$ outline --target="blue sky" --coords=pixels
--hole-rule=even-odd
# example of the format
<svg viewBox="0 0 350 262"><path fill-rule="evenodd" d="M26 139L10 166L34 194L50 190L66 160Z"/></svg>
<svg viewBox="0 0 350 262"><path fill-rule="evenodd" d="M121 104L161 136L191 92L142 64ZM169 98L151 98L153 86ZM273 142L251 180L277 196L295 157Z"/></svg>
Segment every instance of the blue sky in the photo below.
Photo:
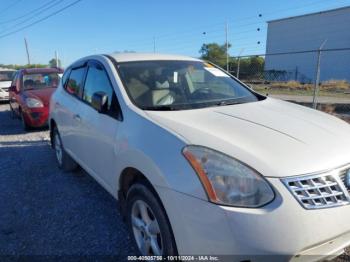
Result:
<svg viewBox="0 0 350 262"><path fill-rule="evenodd" d="M228 21L228 38L233 47L229 50L231 55L237 55L242 51L244 55L265 53L266 29L266 21L274 19L331 9L350 5L350 0L268 0L264 1L252 0L237 1L231 0L178 0L174 1L166 0L83 0L62 12L44 21L24 30L9 36L2 37L7 33L33 22L75 1L73 0L1 0L0 9L0 63L7 64L13 63L18 64L26 64L26 55L24 45L24 36L28 40L32 63L46 63L53 57L56 49L65 67L78 58L91 54L130 50L140 52L153 52L155 42L156 52L181 54L198 57L201 44L212 42L225 43L225 21ZM44 5L48 8L42 15L31 11ZM18 18L29 13L26 17Z"/></svg>

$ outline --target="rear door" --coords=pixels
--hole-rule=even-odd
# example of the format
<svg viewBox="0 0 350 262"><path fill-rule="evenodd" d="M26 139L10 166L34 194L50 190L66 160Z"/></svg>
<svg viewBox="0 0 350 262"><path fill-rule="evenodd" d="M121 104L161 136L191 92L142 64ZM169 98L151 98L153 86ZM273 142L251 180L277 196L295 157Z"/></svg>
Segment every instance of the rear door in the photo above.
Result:
<svg viewBox="0 0 350 262"><path fill-rule="evenodd" d="M67 79L65 77L63 80L63 89L61 93L59 98L54 101L57 114L57 118L58 126L61 137L65 150L77 160L80 161L81 158L79 154L80 150L79 151L80 144L81 116L82 112L81 106L83 103L81 100L84 82L87 68L86 63L77 67L73 67L68 71L69 75Z"/></svg>
<svg viewBox="0 0 350 262"><path fill-rule="evenodd" d="M82 98L83 102L81 113L79 144L79 155L87 166L89 173L94 176L107 190L111 190L110 186L113 182L112 178L116 171L116 155L115 148L117 132L122 119L120 108L115 92L107 72L102 64L96 61L89 61L87 73ZM102 114L95 110L91 105L91 99L94 93L103 91L108 97L108 112Z"/></svg>

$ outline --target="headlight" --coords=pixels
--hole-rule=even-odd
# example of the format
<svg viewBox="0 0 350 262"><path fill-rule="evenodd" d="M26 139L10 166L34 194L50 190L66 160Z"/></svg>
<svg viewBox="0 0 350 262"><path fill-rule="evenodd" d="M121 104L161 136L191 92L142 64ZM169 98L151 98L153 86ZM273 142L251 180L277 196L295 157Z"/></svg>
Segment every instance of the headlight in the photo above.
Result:
<svg viewBox="0 0 350 262"><path fill-rule="evenodd" d="M26 105L30 108L39 108L43 107L43 104L41 100L33 98L26 98Z"/></svg>
<svg viewBox="0 0 350 262"><path fill-rule="evenodd" d="M188 146L184 148L183 153L197 174L202 183L210 201L219 204L241 207L259 207L271 202L274 198L274 193L272 189L265 179L255 171L239 161L219 152L200 146Z"/></svg>

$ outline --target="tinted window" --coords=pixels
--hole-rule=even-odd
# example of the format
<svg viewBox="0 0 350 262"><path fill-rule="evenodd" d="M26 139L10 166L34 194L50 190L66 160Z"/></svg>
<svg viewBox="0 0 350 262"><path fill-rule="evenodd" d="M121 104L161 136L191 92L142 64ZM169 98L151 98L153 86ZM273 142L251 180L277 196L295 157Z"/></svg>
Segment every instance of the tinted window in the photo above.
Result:
<svg viewBox="0 0 350 262"><path fill-rule="evenodd" d="M69 77L68 82L65 88L69 93L75 95L79 97L80 96L80 92L82 89L83 79L85 71L85 67L79 67L81 68L72 69Z"/></svg>
<svg viewBox="0 0 350 262"><path fill-rule="evenodd" d="M32 74L29 74L23 75L23 89L26 90L38 89L51 88L56 88L59 82L60 77L59 77L58 73L36 73Z"/></svg>
<svg viewBox="0 0 350 262"><path fill-rule="evenodd" d="M110 109L113 97L114 92L106 72L101 66L98 65L89 67L86 79L83 96L83 99L90 104L93 94L97 92L101 92L101 91L107 94L108 98L108 109Z"/></svg>

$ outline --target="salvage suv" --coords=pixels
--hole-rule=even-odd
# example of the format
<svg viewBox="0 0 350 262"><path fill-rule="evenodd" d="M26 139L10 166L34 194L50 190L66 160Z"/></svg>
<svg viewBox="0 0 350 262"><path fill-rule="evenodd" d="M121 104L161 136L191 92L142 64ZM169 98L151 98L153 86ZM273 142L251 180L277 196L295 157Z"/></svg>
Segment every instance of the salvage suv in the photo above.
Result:
<svg viewBox="0 0 350 262"><path fill-rule="evenodd" d="M341 120L319 111L260 95L238 80L213 64L189 57L155 54L132 54L93 55L79 60L66 69L61 82L50 103L50 136L59 167L67 171L71 171L81 166L117 199L140 254L145 255L233 255L229 260L267 259L266 255L280 256L279 259L312 260L326 259L341 254L350 243L350 196L350 126Z"/></svg>

